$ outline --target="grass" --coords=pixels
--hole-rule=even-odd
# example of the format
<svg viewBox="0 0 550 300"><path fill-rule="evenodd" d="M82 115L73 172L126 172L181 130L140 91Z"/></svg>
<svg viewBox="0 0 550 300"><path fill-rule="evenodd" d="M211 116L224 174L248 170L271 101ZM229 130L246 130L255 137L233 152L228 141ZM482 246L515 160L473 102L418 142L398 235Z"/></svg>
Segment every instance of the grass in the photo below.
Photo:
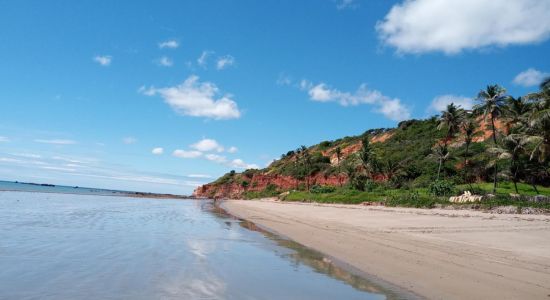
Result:
<svg viewBox="0 0 550 300"><path fill-rule="evenodd" d="M504 194L508 195L512 193L516 194L514 186L512 182L501 182L497 184L497 190L496 194ZM517 183L518 189L520 195L532 196L537 195L535 191L532 186L524 183ZM483 191L487 193L492 193L493 189L493 183L477 183L472 185L474 190L478 189ZM537 185L537 188L539 192L538 194L549 196L550 196L550 187L545 187ZM469 185L460 185L456 189L463 190L468 190L470 189Z"/></svg>
<svg viewBox="0 0 550 300"><path fill-rule="evenodd" d="M383 202L388 206L393 206L427 208L432 208L438 205L451 205L448 200L448 196L437 197L430 194L427 189L421 188L413 190L399 189L375 189L374 191L364 192L342 188L338 188L334 192L326 193L312 193L305 191L292 191L282 199L285 201L298 201L328 203L357 204L365 202ZM503 182L498 185L496 197L478 203L451 204L456 206L473 207L481 209L489 209L499 206L532 207L546 209L550 209L550 203L536 203L510 197L510 193L516 193L512 182ZM492 183L482 183L480 184L474 184L472 189L467 185L461 185L456 187L456 193L466 190L481 191L488 193L492 192ZM520 195L527 196L537 195L529 184L518 183L518 188ZM550 196L550 188L538 186L539 194Z"/></svg>

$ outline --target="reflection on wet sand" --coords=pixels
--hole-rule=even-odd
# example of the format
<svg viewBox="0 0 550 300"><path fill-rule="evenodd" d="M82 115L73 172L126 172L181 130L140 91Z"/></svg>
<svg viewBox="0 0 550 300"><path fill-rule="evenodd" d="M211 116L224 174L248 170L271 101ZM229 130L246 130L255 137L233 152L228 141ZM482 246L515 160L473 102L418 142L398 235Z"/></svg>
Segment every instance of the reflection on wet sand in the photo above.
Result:
<svg viewBox="0 0 550 300"><path fill-rule="evenodd" d="M283 238L249 221L239 219L239 225L244 228L261 233L281 247L292 250L281 255L285 258L291 261L293 265L298 266L302 264L312 268L315 272L327 275L335 279L343 282L358 290L375 294L386 294L387 299L400 298L388 288L383 287L368 280L363 277L354 274L342 267L339 267L332 259L325 256L321 253L291 240ZM232 218L232 216L219 206L217 202L207 209L221 217ZM231 222L224 222L230 227Z"/></svg>
<svg viewBox="0 0 550 300"><path fill-rule="evenodd" d="M385 299L387 294L377 287L339 268L318 254L291 242L259 230L253 224L239 221L214 208L212 201L163 200L154 199L84 195L28 193L24 192L0 192L0 267L0 299L248 299L358 299Z"/></svg>

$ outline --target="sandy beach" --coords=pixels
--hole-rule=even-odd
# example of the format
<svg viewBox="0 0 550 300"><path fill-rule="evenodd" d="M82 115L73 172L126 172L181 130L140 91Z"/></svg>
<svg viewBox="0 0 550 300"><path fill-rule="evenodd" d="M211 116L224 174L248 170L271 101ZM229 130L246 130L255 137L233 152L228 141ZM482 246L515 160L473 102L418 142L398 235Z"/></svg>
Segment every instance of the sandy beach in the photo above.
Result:
<svg viewBox="0 0 550 300"><path fill-rule="evenodd" d="M419 296L430 299L550 299L550 216L535 215L490 214L481 212L461 210L418 209L298 203L288 203L266 200L256 201L231 200L223 202L222 207L235 216L248 220L314 249L366 273L398 286Z"/></svg>

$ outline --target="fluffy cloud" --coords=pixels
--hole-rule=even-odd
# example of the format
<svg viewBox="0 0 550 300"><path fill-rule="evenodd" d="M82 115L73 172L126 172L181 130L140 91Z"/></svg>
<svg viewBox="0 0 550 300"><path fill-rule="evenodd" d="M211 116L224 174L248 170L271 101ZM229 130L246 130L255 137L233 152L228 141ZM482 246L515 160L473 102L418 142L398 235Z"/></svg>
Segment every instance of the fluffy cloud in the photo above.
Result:
<svg viewBox="0 0 550 300"><path fill-rule="evenodd" d="M193 150L194 151L189 151L177 149L172 154L173 156L181 158L197 158L202 156L203 154L202 152Z"/></svg>
<svg viewBox="0 0 550 300"><path fill-rule="evenodd" d="M173 66L173 60L166 56L163 56L156 61L159 66L169 67Z"/></svg>
<svg viewBox="0 0 550 300"><path fill-rule="evenodd" d="M227 162L227 158L225 156L214 154L206 154L205 157L207 160L219 163L225 163Z"/></svg>
<svg viewBox="0 0 550 300"><path fill-rule="evenodd" d="M530 44L543 41L550 36L550 0L509 0L503 1L483 0L408 0L393 6L383 21L377 23L376 28L382 41L386 44L394 47L401 53L443 52L447 54L455 54L464 50L484 48L492 46L500 46Z"/></svg>
<svg viewBox="0 0 550 300"><path fill-rule="evenodd" d="M213 151L222 152L224 151L224 147L219 144L216 140L210 139L205 138L196 143L191 145L190 147L194 149L202 152L206 152Z"/></svg>
<svg viewBox="0 0 550 300"><path fill-rule="evenodd" d="M446 110L447 106L452 103L465 109L472 109L474 102L472 98L462 96L450 95L442 95L434 98L428 108L428 112L435 112L439 113L444 110Z"/></svg>
<svg viewBox="0 0 550 300"><path fill-rule="evenodd" d="M191 75L181 84L176 86L156 89L152 87L148 89L143 87L139 89L140 93L150 96L159 94L169 106L179 114L200 117L212 118L218 120L239 118L241 115L237 103L231 99L232 95L226 95L216 98L219 93L219 89L214 83L208 82L199 82L199 76Z"/></svg>
<svg viewBox="0 0 550 300"><path fill-rule="evenodd" d="M225 56L219 57L216 63L216 68L219 70L225 69L227 67L231 66L235 63L235 59L231 55L227 55Z"/></svg>
<svg viewBox="0 0 550 300"><path fill-rule="evenodd" d="M229 166L236 168L243 169L259 169L259 166L255 164L249 164L245 163L242 159L233 159L229 164Z"/></svg>
<svg viewBox="0 0 550 300"><path fill-rule="evenodd" d="M151 150L152 154L157 155L162 155L164 153L164 149L161 147L157 147Z"/></svg>
<svg viewBox="0 0 550 300"><path fill-rule="evenodd" d="M319 102L336 102L343 106L355 106L361 104L367 104L372 105L376 108L373 110L392 120L398 121L408 119L410 118L410 112L408 108L401 103L400 99L396 98L391 98L376 90L369 90L365 84L360 85L358 89L353 93L339 91L341 90L330 88L326 83L313 84L306 80L302 80L300 84L300 89L307 91L308 94L311 100Z"/></svg>
<svg viewBox="0 0 550 300"><path fill-rule="evenodd" d="M232 146L226 151L229 153L234 153L238 152L238 148L234 146Z"/></svg>
<svg viewBox="0 0 550 300"><path fill-rule="evenodd" d="M96 56L92 59L96 62L102 66L108 66L111 64L112 60L112 56L108 55L103 55L105 56Z"/></svg>
<svg viewBox="0 0 550 300"><path fill-rule="evenodd" d="M52 144L59 145L69 145L76 144L76 141L72 140L64 139L35 139L34 141L38 143Z"/></svg>
<svg viewBox="0 0 550 300"><path fill-rule="evenodd" d="M174 49L179 47L179 43L175 40L169 40L162 42L158 44L159 48L162 49L167 48Z"/></svg>
<svg viewBox="0 0 550 300"><path fill-rule="evenodd" d="M536 86L540 84L546 77L550 76L550 73L544 72L542 72L533 68L530 68L520 73L514 78L513 83L517 85L520 85L526 87Z"/></svg>
<svg viewBox="0 0 550 300"><path fill-rule="evenodd" d="M123 143L126 144L135 144L137 141L137 139L133 137L124 137L122 140Z"/></svg>
<svg viewBox="0 0 550 300"><path fill-rule="evenodd" d="M0 142L8 142L11 140L9 138L4 136L0 136Z"/></svg>

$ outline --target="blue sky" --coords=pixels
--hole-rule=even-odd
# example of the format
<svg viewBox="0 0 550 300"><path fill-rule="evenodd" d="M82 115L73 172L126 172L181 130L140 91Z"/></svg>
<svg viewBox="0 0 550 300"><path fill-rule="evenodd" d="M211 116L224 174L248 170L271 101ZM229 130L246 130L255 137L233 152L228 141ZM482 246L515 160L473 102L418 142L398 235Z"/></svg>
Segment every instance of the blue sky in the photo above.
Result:
<svg viewBox="0 0 550 300"><path fill-rule="evenodd" d="M5 1L0 4L0 83L0 179L172 193L189 193L199 184L207 182L230 170L264 166L290 149L363 132L369 128L393 127L402 119L422 118L435 114L447 103L456 102L468 108L479 90L488 84L499 83L515 96L534 91L542 78L550 73L550 4L547 0L473 1L450 0L372 1L361 0L289 1L196 1Z"/></svg>

